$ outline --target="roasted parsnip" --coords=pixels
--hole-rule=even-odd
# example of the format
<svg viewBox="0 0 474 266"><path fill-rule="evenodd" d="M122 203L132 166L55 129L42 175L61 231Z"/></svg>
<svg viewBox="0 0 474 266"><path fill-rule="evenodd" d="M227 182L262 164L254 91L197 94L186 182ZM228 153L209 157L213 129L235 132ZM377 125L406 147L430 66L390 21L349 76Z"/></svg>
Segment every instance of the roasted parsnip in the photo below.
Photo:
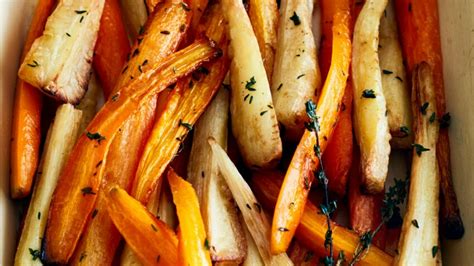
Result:
<svg viewBox="0 0 474 266"><path fill-rule="evenodd" d="M440 179L436 155L437 151L436 147L439 133L439 124L435 117L437 111L433 75L431 68L427 63L423 62L415 67L412 76L412 109L414 121L413 128L414 135L413 154L410 181L410 187L406 212L404 217L401 235L398 248L399 254L395 259L395 265L436 265L436 253L432 249L438 249L438 224Z"/></svg>
<svg viewBox="0 0 474 266"><path fill-rule="evenodd" d="M148 212L145 207L136 200L127 194L127 192L117 187L113 187L108 194L107 202L108 212L115 225L140 260L145 265L177 265L178 259L178 240L174 231L167 227L167 225Z"/></svg>
<svg viewBox="0 0 474 266"><path fill-rule="evenodd" d="M243 216L244 221L259 251L261 258L265 265L293 265L285 252L276 255L271 254L270 243L269 238L271 225L259 202L258 202L249 186L240 174L226 153L212 137L209 141L213 154L217 159L219 170L226 181Z"/></svg>
<svg viewBox="0 0 474 266"><path fill-rule="evenodd" d="M377 52L378 48L379 22L382 15L387 4L387 0L367 0L355 24L353 44L352 66L354 99L354 120L355 134L361 151L362 182L368 192L375 193L383 191L386 177L387 177L390 148L390 137L386 112L386 102L382 89L381 72Z"/></svg>
<svg viewBox="0 0 474 266"><path fill-rule="evenodd" d="M249 0L249 9L248 14L253 27L254 32L258 42L259 48L268 79L271 79L272 76L274 60L277 42L277 30L279 15L277 1L273 0Z"/></svg>
<svg viewBox="0 0 474 266"><path fill-rule="evenodd" d="M45 144L45 149L40 170L38 171L36 184L34 188L32 197L25 220L24 225L15 257L15 265L43 265L39 260L31 260L31 250L40 252L43 235L48 217L50 201L62 168L80 132L81 121L83 116L82 111L75 109L71 104L64 104L57 109L55 119L50 128L47 140Z"/></svg>
<svg viewBox="0 0 474 266"><path fill-rule="evenodd" d="M197 123L194 130L193 141L188 167L188 180L196 190L200 203L200 207L208 237L209 245L213 247L210 251L213 261L233 261L240 264L243 260L245 255L245 240L242 229L230 190L224 180L220 175L217 166L216 158L214 158L208 143L208 138L213 137L224 149L227 145L228 112L229 106L229 93L226 88L221 88L210 105Z"/></svg>
<svg viewBox="0 0 474 266"><path fill-rule="evenodd" d="M313 36L312 27L313 1L283 0L281 3L281 14L278 32L278 37L272 82L272 93L274 104L276 114L279 122L282 123L289 137L294 140L299 140L304 130L304 123L307 119L305 108L305 103L309 100L315 100L315 94L321 85L321 76L317 58L316 48Z"/></svg>
<svg viewBox="0 0 474 266"><path fill-rule="evenodd" d="M230 109L231 111L232 131L246 165L255 168L266 168L275 166L281 157L282 147L277 120L269 84L259 49L254 49L258 44L243 3L238 0L222 0L222 10L226 16L229 24L229 35L231 40L229 48L231 60L230 74L232 89Z"/></svg>
<svg viewBox="0 0 474 266"><path fill-rule="evenodd" d="M410 97L408 87L408 82L406 76L405 67L403 63L402 53L398 36L394 7L394 0L390 0L380 21L379 40L378 52L382 77L382 89L386 102L386 106L389 130L392 138L391 143L394 148L410 148L413 138L410 130L412 123L412 116L410 106Z"/></svg>
<svg viewBox="0 0 474 266"><path fill-rule="evenodd" d="M147 13L147 9L145 5L145 1L141 0L120 0L126 23L129 34L129 38L134 41L139 34L140 36L140 31L144 26L146 22L148 17Z"/></svg>
<svg viewBox="0 0 474 266"><path fill-rule="evenodd" d="M244 221L242 221L242 225L245 235L247 246L247 250L246 254L245 259L242 264L244 266L263 266L264 264L260 255L257 247Z"/></svg>
<svg viewBox="0 0 474 266"><path fill-rule="evenodd" d="M138 109L139 105L145 103L158 93L177 81L177 79L190 73L203 63L219 56L218 49L214 48L208 40L200 40L178 52L171 55L128 85L108 100L89 125L83 135L79 138L78 143L74 148L62 171L51 202L49 216L43 245L46 262L67 263L72 254L90 213L92 213L98 190L102 180L106 158L110 145L110 140L114 137L125 120Z"/></svg>
<svg viewBox="0 0 474 266"><path fill-rule="evenodd" d="M97 79L96 75L93 73L89 82L87 91L80 103L79 103L76 108L82 111L82 116L80 128L80 133L82 133L86 128L95 115L97 110L98 96L102 92L102 88Z"/></svg>
<svg viewBox="0 0 474 266"><path fill-rule="evenodd" d="M45 93L49 96L67 103L77 104L85 94L89 78L94 48L99 28L101 16L105 0L74 0L61 0L54 11L48 19L42 36L36 39L21 66L19 72L19 77Z"/></svg>

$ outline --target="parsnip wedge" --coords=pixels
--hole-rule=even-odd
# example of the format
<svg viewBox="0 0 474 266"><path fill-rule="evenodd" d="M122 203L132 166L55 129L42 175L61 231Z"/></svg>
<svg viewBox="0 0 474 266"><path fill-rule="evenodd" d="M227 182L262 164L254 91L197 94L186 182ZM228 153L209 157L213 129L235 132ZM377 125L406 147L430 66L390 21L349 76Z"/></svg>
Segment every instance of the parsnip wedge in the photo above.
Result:
<svg viewBox="0 0 474 266"><path fill-rule="evenodd" d="M245 266L263 266L264 264L259 253L259 251L247 227L243 221L243 228L245 233L245 237L247 242L247 253L244 261L242 265Z"/></svg>
<svg viewBox="0 0 474 266"><path fill-rule="evenodd" d="M249 0L249 9L248 14L253 27L254 32L258 42L259 48L267 75L269 79L272 77L273 68L277 39L277 30L279 15L277 1L273 0Z"/></svg>
<svg viewBox="0 0 474 266"><path fill-rule="evenodd" d="M102 92L102 88L97 79L96 75L93 73L89 82L88 89L84 97L76 108L82 111L82 118L79 132L83 132L86 128L89 123L95 115L97 111L98 98L100 93Z"/></svg>
<svg viewBox="0 0 474 266"><path fill-rule="evenodd" d="M75 109L71 104L64 104L59 107L56 113L55 119L49 130L44 153L40 170L37 175L37 182L36 182L20 239L15 258L15 265L43 265L39 260L32 260L31 249L35 252L40 252L43 235L46 226L51 198L59 176L61 169L74 145L79 134L81 125L82 111Z"/></svg>
<svg viewBox="0 0 474 266"><path fill-rule="evenodd" d="M379 43L378 55L379 55L382 78L382 90L386 101L386 105L389 129L392 137L391 142L393 148L409 148L413 140L413 136L411 132L412 116L410 106L410 97L406 77L405 67L403 63L402 53L397 30L395 15L394 4L392 0L387 6L380 22Z"/></svg>
<svg viewBox="0 0 474 266"><path fill-rule="evenodd" d="M105 0L61 0L55 10L48 19L42 36L36 39L24 60L19 70L19 77L34 86L41 90L49 96L67 103L77 104L85 94L90 74L94 46L96 41L102 12Z"/></svg>
<svg viewBox="0 0 474 266"><path fill-rule="evenodd" d="M381 73L377 51L378 47L379 23L381 17L387 4L387 0L367 0L355 24L353 47L352 65L354 98L354 125L356 138L360 148L361 154L362 182L368 192L375 193L383 191L385 180L387 175L390 150L390 137L386 112L386 101L382 91Z"/></svg>
<svg viewBox="0 0 474 266"><path fill-rule="evenodd" d="M321 76L317 60L316 49L312 28L313 1L283 0L281 3L281 14L278 32L278 39L272 81L272 94L278 121L282 123L286 130L288 137L295 140L299 140L304 130L304 123L307 118L305 110L305 103L309 100L315 100L315 94L321 85Z"/></svg>
<svg viewBox="0 0 474 266"><path fill-rule="evenodd" d="M437 110L432 70L427 63L423 62L415 67L412 77L412 109L414 117L414 130L415 144L413 144L413 154L408 201L398 248L399 252L394 265L437 265L438 231L439 195L440 179L436 154L436 145L439 133L439 124L436 118Z"/></svg>
<svg viewBox="0 0 474 266"><path fill-rule="evenodd" d="M223 0L222 4L224 13L229 23L230 48L231 65L230 69L232 90L231 97L231 111L232 131L244 160L249 167L256 168L266 168L275 166L281 157L282 147L277 120L272 100L269 84L259 49L254 49L259 46L242 1L238 0Z"/></svg>
<svg viewBox="0 0 474 266"><path fill-rule="evenodd" d="M209 138L209 143L211 147L213 154L217 159L219 170L226 181L241 212L246 225L257 247L261 257L265 265L293 265L293 264L285 252L275 255L271 254L270 245L270 234L271 225L261 206L255 197L252 191L226 153L213 138Z"/></svg>
<svg viewBox="0 0 474 266"><path fill-rule="evenodd" d="M199 199L201 212L208 237L211 255L213 261L232 261L240 264L244 259L246 247L245 239L231 193L224 180L219 173L216 160L213 156L212 152L207 141L209 137L213 137L225 149L227 142L228 110L229 108L229 93L225 88L221 88L206 111L195 126L191 153L188 165L188 180L196 190L197 195Z"/></svg>

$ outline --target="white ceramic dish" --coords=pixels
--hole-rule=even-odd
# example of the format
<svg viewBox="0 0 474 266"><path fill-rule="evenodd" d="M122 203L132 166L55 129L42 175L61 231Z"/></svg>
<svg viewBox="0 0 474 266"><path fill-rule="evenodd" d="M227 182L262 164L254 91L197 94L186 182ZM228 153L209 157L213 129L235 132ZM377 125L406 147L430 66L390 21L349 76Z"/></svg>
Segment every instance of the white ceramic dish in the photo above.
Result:
<svg viewBox="0 0 474 266"><path fill-rule="evenodd" d="M442 245L444 265L474 265L474 209L473 205L474 183L474 130L474 55L474 0L439 0L439 5L441 24L442 46L444 57L444 72L448 109L453 118L450 130L452 157L452 168L455 187L458 197L466 232L463 240L453 241L445 241ZM18 211L14 202L9 199L9 164L11 116L16 76L20 54L35 0L0 0L0 171L0 265L12 265L16 245L18 222Z"/></svg>

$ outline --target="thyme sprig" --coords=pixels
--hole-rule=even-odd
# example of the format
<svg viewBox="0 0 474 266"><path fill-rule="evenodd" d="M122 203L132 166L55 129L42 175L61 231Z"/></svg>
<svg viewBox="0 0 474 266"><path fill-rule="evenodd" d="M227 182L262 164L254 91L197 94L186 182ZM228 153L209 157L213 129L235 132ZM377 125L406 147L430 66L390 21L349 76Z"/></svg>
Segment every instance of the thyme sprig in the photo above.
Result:
<svg viewBox="0 0 474 266"><path fill-rule="evenodd" d="M322 159L319 136L320 127L319 122L319 118L316 113L316 105L311 99L306 104L306 113L310 121L305 124L306 128L311 132L315 133L316 140L316 144L314 146L314 150L315 154L319 161L320 170L317 172L317 176L319 183L323 186L324 194L324 202L320 206L322 213L326 216L327 224L328 228L325 235L325 248L330 251L327 257L322 258L322 263L327 266L334 265L333 244L331 221L330 215L336 210L337 206L335 201L329 201L328 184L328 180L325 173L323 164Z"/></svg>
<svg viewBox="0 0 474 266"><path fill-rule="evenodd" d="M385 223L390 223L392 219L400 219L400 210L399 205L403 203L406 197L409 185L409 180L407 177L405 180L395 179L395 184L388 189L384 196L383 205L381 210L382 214L382 220L374 231L368 231L360 236L359 244L356 249L353 257L349 264L350 266L355 265L368 250L373 240L376 235L380 230Z"/></svg>

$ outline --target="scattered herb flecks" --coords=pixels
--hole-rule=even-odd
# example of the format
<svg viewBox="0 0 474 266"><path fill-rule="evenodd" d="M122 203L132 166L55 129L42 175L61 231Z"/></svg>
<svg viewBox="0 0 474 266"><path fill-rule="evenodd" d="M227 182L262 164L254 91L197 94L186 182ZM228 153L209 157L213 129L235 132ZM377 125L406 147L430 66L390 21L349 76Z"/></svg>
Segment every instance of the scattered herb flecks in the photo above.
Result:
<svg viewBox="0 0 474 266"><path fill-rule="evenodd" d="M415 219L414 218L411 222L414 227L419 228L419 225L417 220Z"/></svg>
<svg viewBox="0 0 474 266"><path fill-rule="evenodd" d="M98 132L92 133L88 131L86 134L87 137L91 140L96 140L100 145L100 142L106 139L104 136L103 136Z"/></svg>
<svg viewBox="0 0 474 266"><path fill-rule="evenodd" d="M417 155L420 156L421 156L423 152L429 151L430 149L424 147L423 145L415 143L416 144L412 144L412 147L414 147Z"/></svg>
<svg viewBox="0 0 474 266"><path fill-rule="evenodd" d="M85 187L81 189L81 191L83 195L83 196L88 195L93 195L97 194L93 191L92 187Z"/></svg>
<svg viewBox="0 0 474 266"><path fill-rule="evenodd" d="M427 108L429 107L429 103L427 102L425 102L420 108L420 112L424 115L428 114L427 113Z"/></svg>
<svg viewBox="0 0 474 266"><path fill-rule="evenodd" d="M40 258L41 258L41 251L39 250L35 250L31 248L29 248L30 255L32 256L32 260L35 261Z"/></svg>
<svg viewBox="0 0 474 266"><path fill-rule="evenodd" d="M193 127L192 124L184 122L180 119L179 122L179 126L183 126L184 127L190 131L191 131Z"/></svg>
<svg viewBox="0 0 474 266"><path fill-rule="evenodd" d="M362 92L362 97L367 98L371 98L369 99L376 98L376 96L374 90L370 89L367 89Z"/></svg>
<svg viewBox="0 0 474 266"><path fill-rule="evenodd" d="M299 17L295 11L294 11L293 15L290 17L290 21L291 19L296 27L297 26L301 24L300 18Z"/></svg>

